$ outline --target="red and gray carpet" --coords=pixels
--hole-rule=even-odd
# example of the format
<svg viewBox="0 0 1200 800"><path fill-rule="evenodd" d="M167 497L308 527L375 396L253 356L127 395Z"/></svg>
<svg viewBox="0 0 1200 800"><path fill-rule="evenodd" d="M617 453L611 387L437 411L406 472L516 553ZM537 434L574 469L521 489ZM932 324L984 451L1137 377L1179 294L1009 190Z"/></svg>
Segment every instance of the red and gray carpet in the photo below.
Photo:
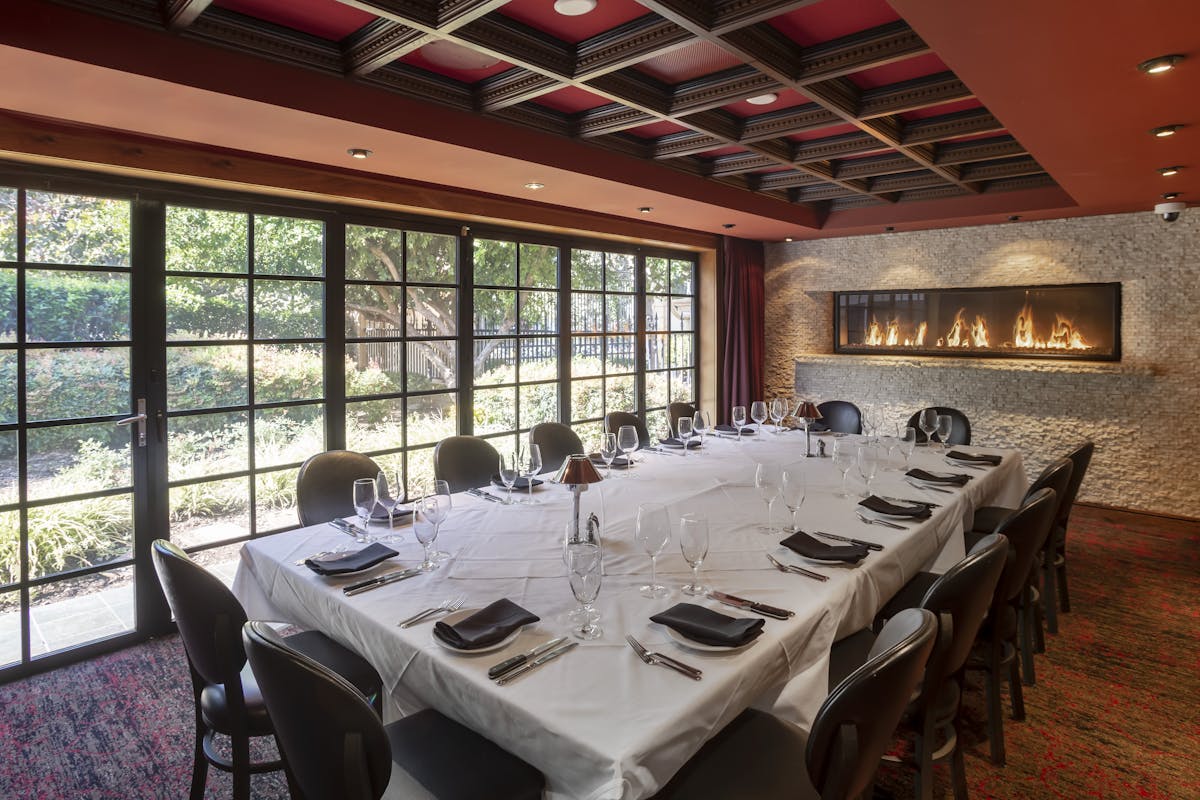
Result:
<svg viewBox="0 0 1200 800"><path fill-rule="evenodd" d="M966 766L973 799L1030 800L1045 798L1143 798L1180 800L1200 798L1200 543L1200 524L1080 507L1073 515L1069 546L1073 612L1062 617L1062 634L1048 638L1046 655L1037 657L1037 685L1026 690L1027 721L1005 721L1009 766L997 769L989 763L981 690L967 697ZM171 636L88 662L0 687L0 797L6 800L78 798L186 798L191 775L192 719L190 685L179 639ZM267 800L287 799L286 783L276 774L253 778L253 796ZM880 784L898 797L911 796L910 777L899 771L881 774ZM228 776L211 769L206 797L229 798L232 790ZM934 793L949 790L941 779Z"/></svg>

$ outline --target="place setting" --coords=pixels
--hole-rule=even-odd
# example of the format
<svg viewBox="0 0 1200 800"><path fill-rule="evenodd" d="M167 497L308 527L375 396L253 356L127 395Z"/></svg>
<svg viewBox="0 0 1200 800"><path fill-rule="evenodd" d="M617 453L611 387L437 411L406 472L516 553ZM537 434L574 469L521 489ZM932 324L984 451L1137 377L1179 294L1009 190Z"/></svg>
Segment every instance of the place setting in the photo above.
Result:
<svg viewBox="0 0 1200 800"><path fill-rule="evenodd" d="M296 566L303 566L320 576L339 584L342 580L361 576L372 572L383 563L399 556L398 552L382 542L373 542L359 549L337 549L318 552L295 562ZM357 582L340 586L346 596L352 596L418 575L423 571L418 567L400 569L373 576Z"/></svg>

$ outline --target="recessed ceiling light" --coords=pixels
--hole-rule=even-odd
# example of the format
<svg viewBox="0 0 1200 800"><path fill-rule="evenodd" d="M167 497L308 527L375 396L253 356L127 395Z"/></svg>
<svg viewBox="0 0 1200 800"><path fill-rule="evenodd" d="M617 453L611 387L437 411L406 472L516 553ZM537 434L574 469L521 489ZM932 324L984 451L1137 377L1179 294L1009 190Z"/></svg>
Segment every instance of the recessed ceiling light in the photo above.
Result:
<svg viewBox="0 0 1200 800"><path fill-rule="evenodd" d="M586 14L594 10L597 5L597 0L556 0L554 4L554 10L561 15L568 16L578 16Z"/></svg>
<svg viewBox="0 0 1200 800"><path fill-rule="evenodd" d="M1152 135L1158 138L1164 138L1172 136L1184 126L1177 124L1173 124L1156 127L1149 131Z"/></svg>
<svg viewBox="0 0 1200 800"><path fill-rule="evenodd" d="M539 190L545 187L544 183L533 181L535 182L529 182L524 184L525 188L532 190Z"/></svg>
<svg viewBox="0 0 1200 800"><path fill-rule="evenodd" d="M480 70L489 68L499 63L499 59L485 53L481 53L447 40L437 40L420 47L420 53L431 62L439 66L453 69L470 70Z"/></svg>
<svg viewBox="0 0 1200 800"><path fill-rule="evenodd" d="M771 92L751 97L746 99L746 102L753 105L767 105L776 102L778 99L778 94Z"/></svg>
<svg viewBox="0 0 1200 800"><path fill-rule="evenodd" d="M347 153L353 158L362 160L367 158L373 154L371 150L363 148L348 148Z"/></svg>
<svg viewBox="0 0 1200 800"><path fill-rule="evenodd" d="M1170 176L1177 175L1181 167L1177 165L1175 166L1170 166L1161 168L1158 170L1159 174L1165 177Z"/></svg>
<svg viewBox="0 0 1200 800"><path fill-rule="evenodd" d="M1009 222L1015 222L1020 220L1022 218L1018 215L1011 215L1007 218Z"/></svg>
<svg viewBox="0 0 1200 800"><path fill-rule="evenodd" d="M895 227L893 226L885 226L884 231L887 232L893 232L895 231Z"/></svg>
<svg viewBox="0 0 1200 800"><path fill-rule="evenodd" d="M647 206L638 208L640 213L644 214L648 214L652 212L654 208Z"/></svg>
<svg viewBox="0 0 1200 800"><path fill-rule="evenodd" d="M1167 72L1173 69L1179 62L1183 60L1184 56L1177 54L1171 54L1147 60L1138 65L1138 69L1148 74L1159 74Z"/></svg>
<svg viewBox="0 0 1200 800"><path fill-rule="evenodd" d="M732 229L736 227L736 225L732 223L726 223L721 226L725 229Z"/></svg>
<svg viewBox="0 0 1200 800"><path fill-rule="evenodd" d="M785 242L792 242L794 238L790 237L785 237Z"/></svg>
<svg viewBox="0 0 1200 800"><path fill-rule="evenodd" d="M1168 192L1161 195L1162 199L1167 200L1173 200L1178 198L1182 194L1179 192Z"/></svg>

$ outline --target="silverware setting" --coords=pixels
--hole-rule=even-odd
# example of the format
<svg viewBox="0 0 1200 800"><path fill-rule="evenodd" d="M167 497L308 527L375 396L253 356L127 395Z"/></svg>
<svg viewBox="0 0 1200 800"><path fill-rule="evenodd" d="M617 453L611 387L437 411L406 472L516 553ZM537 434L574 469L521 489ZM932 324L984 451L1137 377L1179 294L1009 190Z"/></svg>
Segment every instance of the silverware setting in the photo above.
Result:
<svg viewBox="0 0 1200 800"><path fill-rule="evenodd" d="M945 458L944 461L950 466L966 468L981 471L986 471L987 467L978 464L963 462L959 462L949 458Z"/></svg>
<svg viewBox="0 0 1200 800"><path fill-rule="evenodd" d="M708 597L728 606L745 610L750 610L765 616L777 619L784 620L794 616L794 612L714 590L708 593Z"/></svg>
<svg viewBox="0 0 1200 800"><path fill-rule="evenodd" d="M808 570L802 567L782 563L768 553L766 557L779 571L802 575L812 579L824 582L828 580L828 576L823 574Z"/></svg>
<svg viewBox="0 0 1200 800"><path fill-rule="evenodd" d="M350 585L343 588L343 593L347 596L353 596L376 588L421 574L421 570L418 567L387 573L378 577Z"/></svg>
<svg viewBox="0 0 1200 800"><path fill-rule="evenodd" d="M652 447L646 449L646 452L660 454L678 456L683 456L683 452L678 452L660 447Z"/></svg>
<svg viewBox="0 0 1200 800"><path fill-rule="evenodd" d="M501 677L547 651L558 646L567 640L567 636L561 636L550 640L526 652L510 658L491 667L488 671L489 678L496 679Z"/></svg>
<svg viewBox="0 0 1200 800"><path fill-rule="evenodd" d="M813 531L812 535L818 536L826 539L848 543L863 546L874 551L881 551L884 549L883 545L872 542L820 531Z"/></svg>
<svg viewBox="0 0 1200 800"><path fill-rule="evenodd" d="M332 527L341 532L351 536L360 541L366 536L366 532L357 526L347 522L340 518L336 518L327 523Z"/></svg>
<svg viewBox="0 0 1200 800"><path fill-rule="evenodd" d="M565 653L578 645L578 641L571 641L546 653L535 659L509 672L496 680L497 685L505 685Z"/></svg>
<svg viewBox="0 0 1200 800"><path fill-rule="evenodd" d="M907 530L908 526L898 524L883 520L875 519L866 516L859 512L856 512L856 516L864 523L872 525L879 525L898 530Z"/></svg>
<svg viewBox="0 0 1200 800"><path fill-rule="evenodd" d="M503 503L503 500L489 493L477 488L471 488L466 491L467 494L485 500L498 503Z"/></svg>
<svg viewBox="0 0 1200 800"><path fill-rule="evenodd" d="M626 640L641 660L647 664L664 666L674 670L694 680L700 681L702 677L702 671L687 665L674 659L656 652L649 651L631 635L626 635Z"/></svg>
<svg viewBox="0 0 1200 800"><path fill-rule="evenodd" d="M307 560L311 560L320 559L334 554L339 551L321 551L299 559L294 562L294 565L299 566L303 566Z"/></svg>
<svg viewBox="0 0 1200 800"><path fill-rule="evenodd" d="M905 482L917 489L924 491L929 491L947 494L953 494L952 490L926 485L915 481L905 477Z"/></svg>
<svg viewBox="0 0 1200 800"><path fill-rule="evenodd" d="M408 628L436 614L443 613L450 613L459 610L465 601L465 594L452 598L445 599L439 606L428 608L398 623L398 626L402 628Z"/></svg>
<svg viewBox="0 0 1200 800"><path fill-rule="evenodd" d="M933 508L941 508L941 505L933 502L911 498L878 495L883 499L892 502L906 503L914 505L922 505L932 509Z"/></svg>

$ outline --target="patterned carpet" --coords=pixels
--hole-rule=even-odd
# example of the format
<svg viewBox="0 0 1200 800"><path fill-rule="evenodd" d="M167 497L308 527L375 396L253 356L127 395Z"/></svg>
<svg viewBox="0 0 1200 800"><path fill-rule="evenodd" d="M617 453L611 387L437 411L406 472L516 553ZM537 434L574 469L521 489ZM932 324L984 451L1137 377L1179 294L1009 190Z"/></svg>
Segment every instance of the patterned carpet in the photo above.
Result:
<svg viewBox="0 0 1200 800"><path fill-rule="evenodd" d="M1200 524L1081 507L1074 513L1069 543L1073 612L1062 617L1062 634L1048 638L1046 654L1037 660L1037 686L1026 689L1027 721L1005 721L1009 765L1001 770L989 764L981 690L967 692L966 766L973 799L1034 800L1045 798L1139 798L1191 800L1200 796L1200 713ZM192 711L186 667L178 637L169 637L50 673L0 687L0 798L186 798L191 769ZM288 794L281 778L268 774L252 779L254 798L283 800ZM886 767L879 783L898 797L911 796L910 778ZM230 798L231 784L227 775L211 770L206 798ZM948 791L947 775L939 770L936 792Z"/></svg>

